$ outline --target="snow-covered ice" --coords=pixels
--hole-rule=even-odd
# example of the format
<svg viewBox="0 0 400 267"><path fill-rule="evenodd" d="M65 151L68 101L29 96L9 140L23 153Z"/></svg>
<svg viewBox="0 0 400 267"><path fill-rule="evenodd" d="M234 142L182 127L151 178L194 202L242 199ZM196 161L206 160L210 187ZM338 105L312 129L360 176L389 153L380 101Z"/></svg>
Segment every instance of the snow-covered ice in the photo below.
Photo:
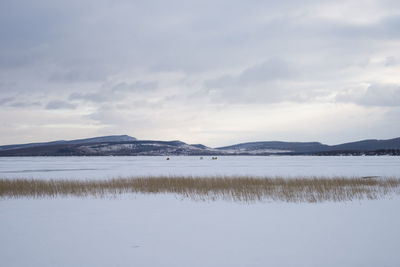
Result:
<svg viewBox="0 0 400 267"><path fill-rule="evenodd" d="M32 266L48 267L133 266L193 267L270 266L286 266L309 267L317 266L334 267L371 267L382 266L393 267L400 266L400 230L399 199L339 203L299 204L274 202L245 204L222 201L210 202L197 202L179 199L171 195L129 195L111 199L73 198L0 200L0 250L1 266L13 267Z"/></svg>
<svg viewBox="0 0 400 267"><path fill-rule="evenodd" d="M198 202L180 198L172 194L158 195L127 194L111 198L87 198L67 197L35 199L0 199L0 265L10 267L38 266L43 267L107 267L111 266L170 267L225 267L238 266L311 267L315 266L336 267L373 267L380 266L395 267L400 266L400 212L400 196L394 196L390 199L346 202L329 202L316 204L273 202L242 203L224 201ZM312 175L321 176L400 176L400 157L235 157L212 159L208 157L173 157L168 161L163 157L66 157L0 158L0 178L48 178L100 179L123 176L160 175L207 175L308 176Z"/></svg>
<svg viewBox="0 0 400 267"><path fill-rule="evenodd" d="M362 157L345 156L339 157L331 156L327 157L299 156L228 156L218 157L218 160L211 160L211 157L203 157L203 161L197 156L172 156L167 162L166 157L157 157L147 156L145 157L12 157L0 158L0 178L37 178L48 179L52 178L95 179L157 175L192 175L196 176L213 175L242 175L265 176L283 176L287 177L302 176L400 176L400 157L388 156L366 156Z"/></svg>

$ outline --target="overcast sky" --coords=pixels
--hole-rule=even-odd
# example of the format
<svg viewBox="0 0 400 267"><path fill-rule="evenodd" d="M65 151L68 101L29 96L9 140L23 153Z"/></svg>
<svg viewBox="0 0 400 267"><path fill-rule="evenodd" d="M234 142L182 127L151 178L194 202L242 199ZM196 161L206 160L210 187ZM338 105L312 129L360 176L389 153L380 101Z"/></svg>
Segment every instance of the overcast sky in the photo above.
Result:
<svg viewBox="0 0 400 267"><path fill-rule="evenodd" d="M285 0L279 1L257 0L246 1L226 0L177 1L153 0L140 1L124 0L37 0L33 1L0 0L0 144L69 139L115 134L127 134L140 139L174 140L218 146L248 141L278 140L289 141L320 141L330 144L369 138L387 139L400 136L400 0Z"/></svg>

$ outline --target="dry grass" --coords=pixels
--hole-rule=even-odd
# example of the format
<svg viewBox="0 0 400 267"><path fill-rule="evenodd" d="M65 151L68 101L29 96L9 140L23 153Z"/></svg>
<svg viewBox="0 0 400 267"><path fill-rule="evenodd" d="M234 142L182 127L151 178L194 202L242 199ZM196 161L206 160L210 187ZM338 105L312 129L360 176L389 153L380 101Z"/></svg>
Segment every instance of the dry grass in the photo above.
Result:
<svg viewBox="0 0 400 267"><path fill-rule="evenodd" d="M76 196L81 197L94 196L98 197L111 196L127 193L149 193L153 194L170 193L196 200L216 200L220 199L246 202L272 200L270 201L303 202L346 201L365 199L378 199L387 195L400 195L400 179L394 178L381 179L377 178L333 178L329 179L323 178L298 178L294 179L272 178L232 177L146 177L142 178L123 178L97 181L91 180L84 181L80 180L48 180L26 179L0 179L0 198L10 198L31 197L35 198L65 196Z"/></svg>

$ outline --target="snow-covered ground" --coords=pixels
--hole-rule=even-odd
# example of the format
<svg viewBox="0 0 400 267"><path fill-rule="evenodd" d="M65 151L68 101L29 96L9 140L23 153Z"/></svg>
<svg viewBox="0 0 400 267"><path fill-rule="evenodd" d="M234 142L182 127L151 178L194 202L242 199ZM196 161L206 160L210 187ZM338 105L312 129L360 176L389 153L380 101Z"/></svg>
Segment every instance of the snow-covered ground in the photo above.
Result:
<svg viewBox="0 0 400 267"><path fill-rule="evenodd" d="M0 158L0 178L38 178L47 179L51 178L98 179L121 177L156 175L195 175L199 176L210 175L242 175L265 176L283 176L287 177L302 176L400 176L400 157L382 156L369 156L359 157L345 156L341 157L285 156L230 156L218 157L218 160L211 160L211 157L203 157L203 161L197 156L183 156L171 157L167 162L166 157L156 157L148 156L146 157L14 157Z"/></svg>
<svg viewBox="0 0 400 267"><path fill-rule="evenodd" d="M334 267L374 267L378 266L395 267L400 266L400 212L400 196L395 196L390 199L316 204L272 202L242 203L222 201L208 202L198 202L180 198L173 195L120 195L113 199L103 198L88 198L0 199L0 266L15 267L35 266L44 267L102 267L118 266L163 267L211 266L220 267L242 266L307 267L319 266ZM164 157L55 157L37 158L0 158L0 178L50 178L101 179L122 176L157 175L235 175L284 176L315 175L332 176L336 175L357 176L400 176L400 157L219 157L217 161L206 157L202 160L197 157L173 157L167 162Z"/></svg>
<svg viewBox="0 0 400 267"><path fill-rule="evenodd" d="M384 200L338 203L305 204L271 203L260 203L246 204L221 201L211 202L196 202L188 200L181 200L171 195L119 196L115 199L87 199L73 198L0 200L0 265L10 267L37 266L43 267L60 266L72 267L149 266L178 267L197 266L201 267L262 266L284 266L311 267L315 266L338 267L371 267L382 266L393 267L400 266L400 229L399 198Z"/></svg>

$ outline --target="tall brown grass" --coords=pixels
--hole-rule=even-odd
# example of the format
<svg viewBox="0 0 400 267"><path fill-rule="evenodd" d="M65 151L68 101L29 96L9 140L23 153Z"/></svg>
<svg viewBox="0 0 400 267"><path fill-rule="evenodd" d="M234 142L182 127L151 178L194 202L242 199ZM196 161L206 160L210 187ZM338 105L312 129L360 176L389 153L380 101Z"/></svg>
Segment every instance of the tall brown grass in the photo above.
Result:
<svg viewBox="0 0 400 267"><path fill-rule="evenodd" d="M400 179L394 178L381 179L377 178L366 179L362 178L295 178L291 179L277 178L231 177L144 177L142 178L122 178L107 180L48 180L26 179L0 179L0 198L10 198L31 197L35 198L65 196L76 196L81 197L92 196L101 197L129 193L144 193L159 194L170 193L196 200L216 200L220 199L245 202L260 201L311 202L336 201L348 201L362 199L376 199L387 196L400 195Z"/></svg>

